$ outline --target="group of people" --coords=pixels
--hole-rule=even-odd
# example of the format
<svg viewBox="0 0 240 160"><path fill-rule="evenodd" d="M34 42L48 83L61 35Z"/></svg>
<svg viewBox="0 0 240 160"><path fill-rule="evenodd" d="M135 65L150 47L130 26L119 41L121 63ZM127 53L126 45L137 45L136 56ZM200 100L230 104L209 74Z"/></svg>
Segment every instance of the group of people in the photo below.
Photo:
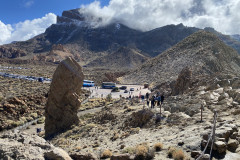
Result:
<svg viewBox="0 0 240 160"><path fill-rule="evenodd" d="M165 96L164 98L164 94L160 94L159 91L156 95L152 95L151 98L149 93L146 93L147 105L149 108L149 104L151 101L151 108L154 108L155 106L159 106L163 104Z"/></svg>

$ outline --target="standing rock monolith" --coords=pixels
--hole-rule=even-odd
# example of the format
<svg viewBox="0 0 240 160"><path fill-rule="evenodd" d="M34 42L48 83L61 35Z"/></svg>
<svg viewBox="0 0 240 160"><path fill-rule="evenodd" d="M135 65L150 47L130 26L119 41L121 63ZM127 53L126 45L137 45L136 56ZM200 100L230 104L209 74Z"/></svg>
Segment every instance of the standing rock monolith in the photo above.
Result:
<svg viewBox="0 0 240 160"><path fill-rule="evenodd" d="M50 140L54 135L68 129L73 125L77 125L79 122L77 115L77 111L81 103L80 99L81 89L83 82L84 77L81 66L73 59L69 57L61 62L58 66L53 76L52 82L51 84L45 111L45 137Z"/></svg>
<svg viewBox="0 0 240 160"><path fill-rule="evenodd" d="M185 90L186 91L189 87L191 87L192 76L192 72L189 67L184 67L186 68L183 68L181 72L179 74L174 87L172 91L172 95L174 95L183 94Z"/></svg>

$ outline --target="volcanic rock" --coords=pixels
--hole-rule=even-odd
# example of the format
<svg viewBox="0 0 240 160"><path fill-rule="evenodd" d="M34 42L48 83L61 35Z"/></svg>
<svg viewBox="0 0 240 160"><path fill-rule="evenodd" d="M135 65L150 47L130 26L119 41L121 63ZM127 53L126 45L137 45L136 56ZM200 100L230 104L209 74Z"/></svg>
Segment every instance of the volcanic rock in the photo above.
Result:
<svg viewBox="0 0 240 160"><path fill-rule="evenodd" d="M187 67L183 68L178 77L174 88L173 89L172 94L174 95L183 94L185 90L187 90L190 86L191 88L191 80L192 74L191 70Z"/></svg>
<svg viewBox="0 0 240 160"><path fill-rule="evenodd" d="M21 159L30 160L35 159L42 160L49 159L53 158L61 160L71 160L70 156L63 150L54 146L42 138L36 135L31 135L24 132L16 131L14 132L9 132L3 133L0 137L0 159Z"/></svg>
<svg viewBox="0 0 240 160"><path fill-rule="evenodd" d="M81 67L79 65L76 61L69 57L65 60L60 63L55 72L53 76L52 82L50 88L49 95L45 111L45 117L46 115L45 124L45 134L46 138L50 138L52 136L56 133L61 132L69 128L71 125L80 123L77 115L77 111L80 106L81 102L79 98L80 98L82 83L84 78Z"/></svg>

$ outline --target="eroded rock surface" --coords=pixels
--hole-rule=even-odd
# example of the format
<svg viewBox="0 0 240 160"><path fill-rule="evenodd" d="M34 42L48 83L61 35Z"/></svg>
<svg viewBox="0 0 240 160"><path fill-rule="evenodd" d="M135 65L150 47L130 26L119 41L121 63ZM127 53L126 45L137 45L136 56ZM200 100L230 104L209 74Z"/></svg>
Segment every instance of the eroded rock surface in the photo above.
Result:
<svg viewBox="0 0 240 160"><path fill-rule="evenodd" d="M31 135L23 132L17 131L14 132L7 132L1 135L0 136L0 159L8 159L6 160L21 159L30 160L35 159L42 160L49 159L70 160L72 158L68 155L69 154L60 148L55 147L51 144L42 138L36 135Z"/></svg>
<svg viewBox="0 0 240 160"><path fill-rule="evenodd" d="M45 134L46 138L51 138L55 134L63 131L67 129L72 125L80 123L77 115L77 111L81 104L80 97L82 84L84 76L83 75L82 70L80 66L76 61L71 58L67 58L67 59L61 62L57 68L53 76L52 82L50 88L49 95L45 111L46 120L45 121Z"/></svg>

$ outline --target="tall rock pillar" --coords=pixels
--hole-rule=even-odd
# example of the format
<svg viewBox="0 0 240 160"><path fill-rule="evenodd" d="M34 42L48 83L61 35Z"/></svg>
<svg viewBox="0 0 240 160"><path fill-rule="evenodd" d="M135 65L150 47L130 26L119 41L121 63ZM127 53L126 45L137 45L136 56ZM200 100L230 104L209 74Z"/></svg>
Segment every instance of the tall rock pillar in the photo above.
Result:
<svg viewBox="0 0 240 160"><path fill-rule="evenodd" d="M45 110L45 136L47 139L52 138L55 134L63 131L71 127L74 123L75 125L79 123L79 120L77 116L77 111L81 103L80 99L81 89L83 82L84 77L81 66L73 59L69 57L61 62L58 66L53 76L52 82L50 88L48 99Z"/></svg>

